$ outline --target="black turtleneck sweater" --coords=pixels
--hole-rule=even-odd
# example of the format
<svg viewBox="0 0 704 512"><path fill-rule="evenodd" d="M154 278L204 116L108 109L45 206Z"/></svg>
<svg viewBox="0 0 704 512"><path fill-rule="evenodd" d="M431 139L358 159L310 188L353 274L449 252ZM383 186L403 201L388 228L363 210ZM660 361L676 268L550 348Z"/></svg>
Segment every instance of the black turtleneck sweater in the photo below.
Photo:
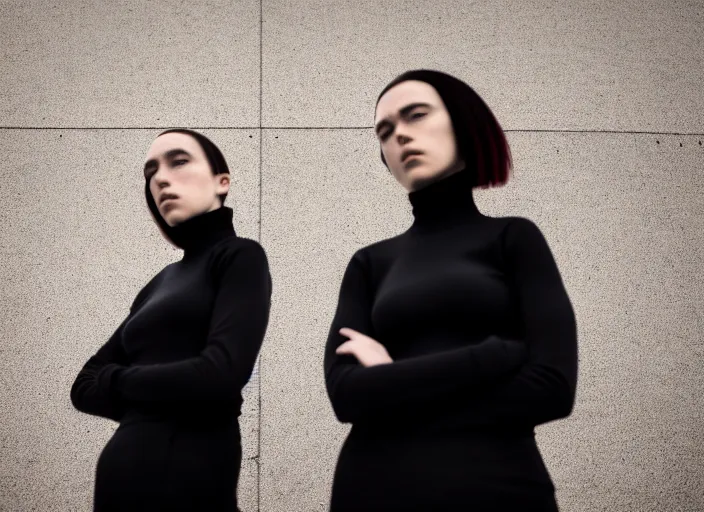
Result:
<svg viewBox="0 0 704 512"><path fill-rule="evenodd" d="M349 262L342 281L337 310L330 330L325 353L325 374L328 394L338 420L354 424L353 434L393 426L395 432L441 432L501 429L531 431L534 426L570 415L574 403L577 373L577 334L573 310L548 244L535 224L523 217L491 218L480 214L473 201L470 174L461 171L409 194L415 222L402 234L358 250ZM337 347L348 339L337 332L347 326L373 338L384 345L395 362L371 367L362 367L353 356L334 354Z"/></svg>
<svg viewBox="0 0 704 512"><path fill-rule="evenodd" d="M232 224L232 209L222 207L192 218L174 227L172 235L184 250L182 260L169 265L156 275L137 295L126 318L110 338L85 365L72 386L71 399L75 407L83 412L120 421L152 414L193 417L195 412L212 413L231 417L239 415L242 400L241 391L250 377L265 334L270 307L271 281L265 252L257 242L237 236Z"/></svg>

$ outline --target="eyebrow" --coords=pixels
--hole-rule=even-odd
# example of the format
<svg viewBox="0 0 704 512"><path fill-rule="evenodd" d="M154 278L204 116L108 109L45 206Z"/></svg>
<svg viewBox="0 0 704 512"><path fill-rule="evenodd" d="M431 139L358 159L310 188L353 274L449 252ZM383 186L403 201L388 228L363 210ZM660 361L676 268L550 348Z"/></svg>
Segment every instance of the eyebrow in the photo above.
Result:
<svg viewBox="0 0 704 512"><path fill-rule="evenodd" d="M188 157L192 158L191 154L185 150L180 148L176 148L168 151L164 154L167 159L171 159L177 156L181 155L185 155ZM145 171L149 168L156 165L157 163L156 159L149 159L144 165L144 169Z"/></svg>
<svg viewBox="0 0 704 512"><path fill-rule="evenodd" d="M422 102L416 102L403 107L399 111L401 115L405 115L414 109L420 107L426 107L430 108L431 106L430 104ZM375 131L378 135L379 130L385 125L390 123L389 118L384 118L375 125Z"/></svg>

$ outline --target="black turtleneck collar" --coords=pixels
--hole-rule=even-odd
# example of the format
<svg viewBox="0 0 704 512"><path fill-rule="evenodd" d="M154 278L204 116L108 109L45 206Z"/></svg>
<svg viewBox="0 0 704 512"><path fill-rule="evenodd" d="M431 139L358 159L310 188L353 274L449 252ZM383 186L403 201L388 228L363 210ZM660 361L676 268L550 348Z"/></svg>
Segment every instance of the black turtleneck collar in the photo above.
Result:
<svg viewBox="0 0 704 512"><path fill-rule="evenodd" d="M169 229L168 235L175 244L184 250L184 260L200 253L222 239L236 235L233 225L233 209L223 206L217 209L192 217Z"/></svg>
<svg viewBox="0 0 704 512"><path fill-rule="evenodd" d="M473 189L475 182L472 173L462 170L441 179L408 194L413 210L414 221L412 229L417 230L431 230L455 224L472 218L481 217L473 198Z"/></svg>

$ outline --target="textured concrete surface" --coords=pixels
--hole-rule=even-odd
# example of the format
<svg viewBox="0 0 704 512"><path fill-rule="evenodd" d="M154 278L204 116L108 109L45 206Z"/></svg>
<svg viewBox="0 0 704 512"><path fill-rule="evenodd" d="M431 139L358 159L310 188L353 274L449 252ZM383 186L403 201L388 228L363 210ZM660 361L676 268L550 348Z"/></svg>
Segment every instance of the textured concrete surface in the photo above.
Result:
<svg viewBox="0 0 704 512"><path fill-rule="evenodd" d="M209 0L205 2L183 2L128 0L105 2L74 0L49 2L42 0L3 0L0 4L0 38L2 49L2 72L0 76L0 118L5 126L76 127L155 127L172 125L246 127L259 125L259 24L260 3L256 0Z"/></svg>
<svg viewBox="0 0 704 512"><path fill-rule="evenodd" d="M576 3L569 0L480 1L450 0L308 0L299 3L264 0L263 79L263 121L265 126L370 126L377 94L396 75L408 69L426 67L445 70L468 81L496 112L506 129L675 131L700 133L704 108L700 92L704 74L704 10L699 0L674 0L666 3L655 0L587 0Z"/></svg>
<svg viewBox="0 0 704 512"><path fill-rule="evenodd" d="M322 350L345 266L355 249L404 230L412 219L405 194L381 165L371 129L373 110L378 90L400 71L430 66L464 77L487 100L509 135L517 170L507 188L477 192L477 203L486 214L528 216L540 226L553 249L578 317L581 365L577 405L571 418L538 428L538 436L563 511L704 511L703 368L704 253L704 93L704 6L698 1L539 2L385 1L209 1L195 4L133 0L108 3L0 0L0 152L0 259L0 511L90 511L95 461L116 424L73 411L67 392L78 369L119 324L136 292L163 266L179 257L153 227L143 200L140 163L156 131L141 127L206 126L227 128L205 131L224 151L235 177L228 204L234 208L237 233L263 241L274 277L274 306L259 368L246 390L242 422L244 450L240 495L244 512L325 511L336 457L347 430L336 421L324 394ZM627 132L700 133L687 136ZM119 128L46 130L41 127Z"/></svg>

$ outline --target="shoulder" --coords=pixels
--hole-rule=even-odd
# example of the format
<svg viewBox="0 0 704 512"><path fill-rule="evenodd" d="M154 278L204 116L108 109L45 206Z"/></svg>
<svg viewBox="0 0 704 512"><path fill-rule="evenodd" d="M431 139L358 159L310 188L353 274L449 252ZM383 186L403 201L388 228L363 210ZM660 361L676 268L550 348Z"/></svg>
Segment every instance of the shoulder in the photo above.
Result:
<svg viewBox="0 0 704 512"><path fill-rule="evenodd" d="M396 236L372 243L356 250L352 255L347 265L345 273L349 279L359 278L360 277L371 286L380 281L398 256L404 239L404 234Z"/></svg>
<svg viewBox="0 0 704 512"><path fill-rule="evenodd" d="M375 261L382 262L386 260L395 258L398 254L402 243L405 238L406 234L404 233L389 238L378 241L360 248L354 254L352 259L359 258L373 262Z"/></svg>
<svg viewBox="0 0 704 512"><path fill-rule="evenodd" d="M517 244L523 244L533 242L544 242L545 238L541 230L535 222L528 218L516 216L504 217L495 219L501 224L501 234L504 244L510 246Z"/></svg>
<svg viewBox="0 0 704 512"><path fill-rule="evenodd" d="M252 239L236 236L232 236L221 241L212 248L211 259L215 271L224 271L233 266L238 266L263 267L268 269L268 259L265 251L261 244L257 241Z"/></svg>
<svg viewBox="0 0 704 512"><path fill-rule="evenodd" d="M546 238L541 230L535 222L523 217L507 217L505 221L505 225L502 231L502 251L505 257L514 267L518 267L536 272L540 269L551 268L555 266L555 258Z"/></svg>
<svg viewBox="0 0 704 512"><path fill-rule="evenodd" d="M262 245L257 241L253 239L237 236L233 236L225 239L219 245L227 251L234 252L239 252L256 253L265 256L265 251Z"/></svg>
<svg viewBox="0 0 704 512"><path fill-rule="evenodd" d="M388 267L393 262L400 252L400 248L403 242L405 234L400 234L362 247L356 250L350 259L348 266L355 266L359 267L366 272L371 272L372 268L381 269Z"/></svg>

